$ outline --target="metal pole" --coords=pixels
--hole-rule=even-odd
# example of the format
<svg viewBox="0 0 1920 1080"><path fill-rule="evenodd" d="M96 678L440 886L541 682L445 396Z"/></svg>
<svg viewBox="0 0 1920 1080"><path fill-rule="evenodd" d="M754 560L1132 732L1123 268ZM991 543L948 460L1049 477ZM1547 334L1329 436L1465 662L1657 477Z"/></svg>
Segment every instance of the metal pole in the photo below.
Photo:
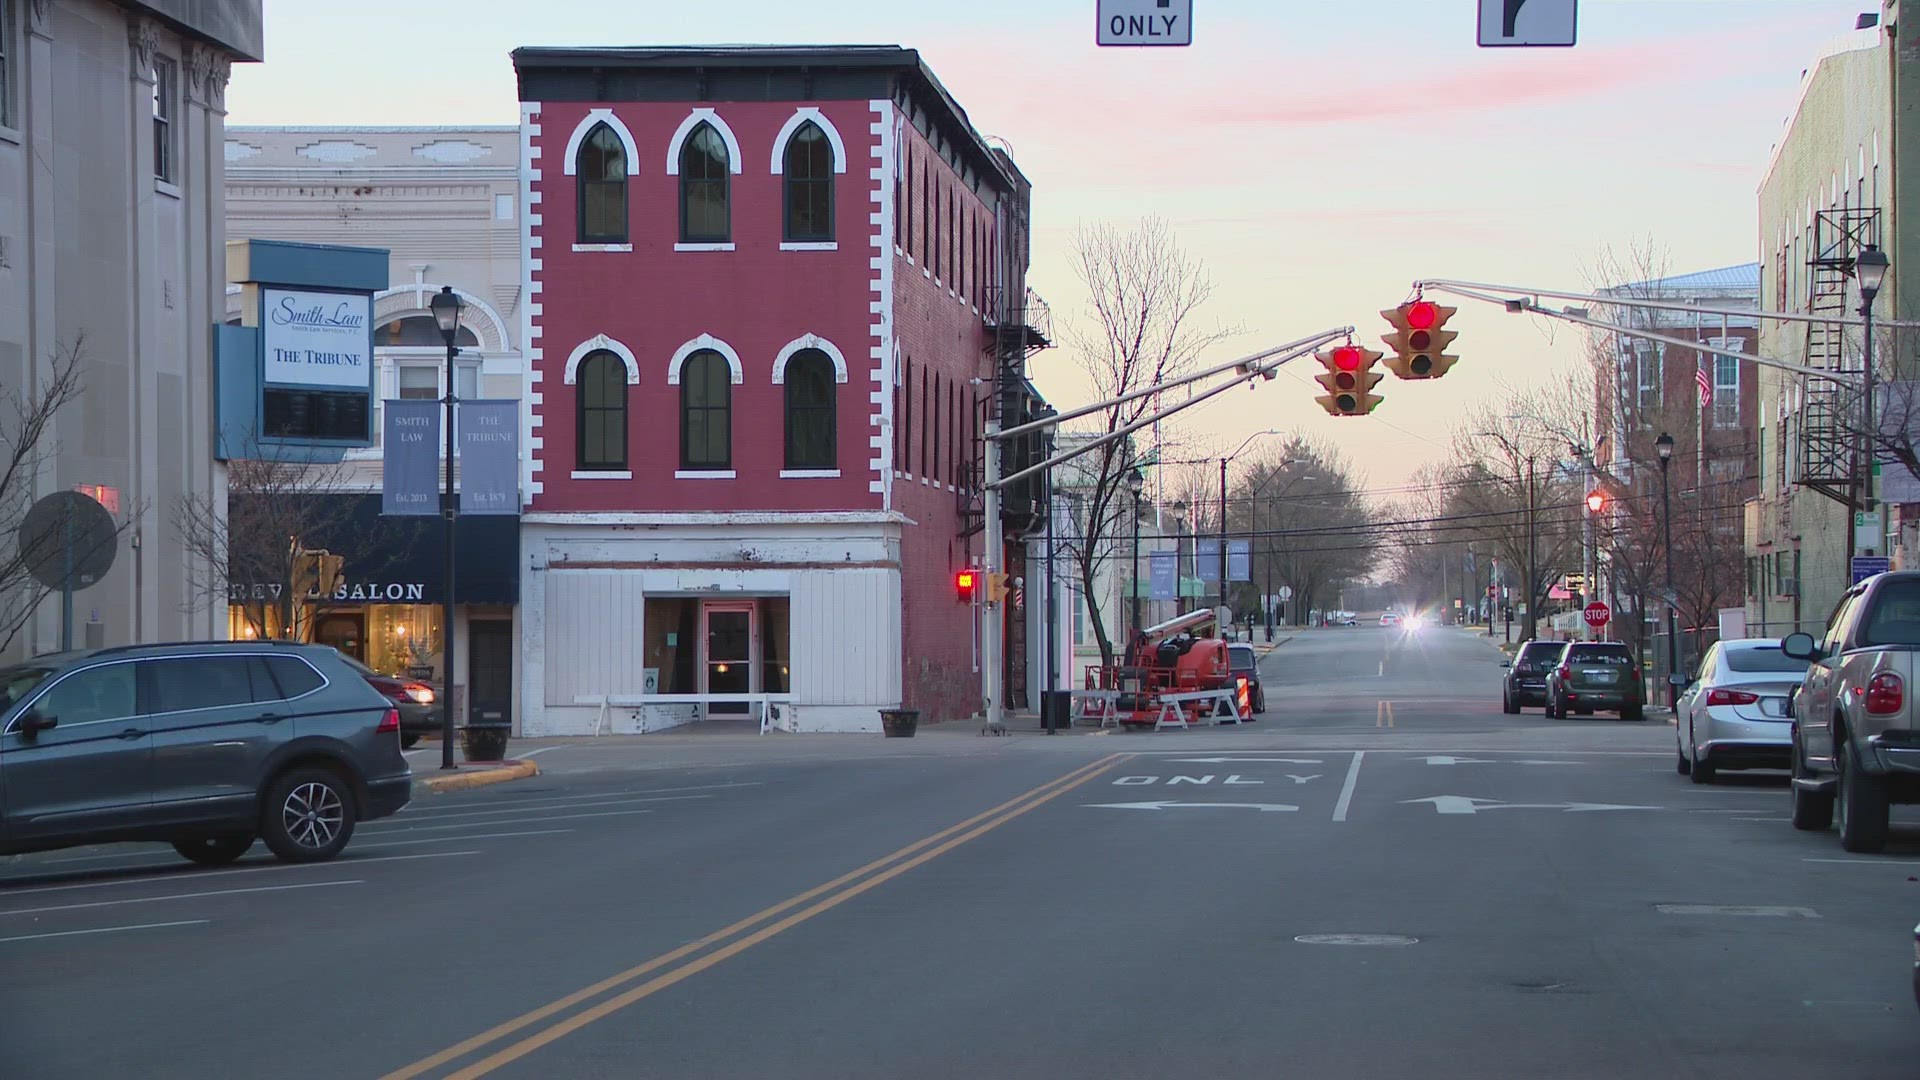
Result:
<svg viewBox="0 0 1920 1080"><path fill-rule="evenodd" d="M1536 593L1538 585L1536 539L1535 503L1536 469L1534 456L1527 457L1527 548L1526 587L1526 622L1523 628L1523 640L1532 641L1536 634L1539 613L1536 603Z"/></svg>
<svg viewBox="0 0 1920 1080"><path fill-rule="evenodd" d="M1669 469L1670 461L1663 456L1660 460L1662 485L1663 529L1668 617L1668 700L1669 708L1676 707L1677 701L1680 659L1677 632L1677 607L1674 586Z"/></svg>
<svg viewBox="0 0 1920 1080"><path fill-rule="evenodd" d="M1218 585L1219 607L1223 612L1226 607L1227 581L1227 481L1228 459L1222 458L1219 463L1220 484L1219 489L1219 535L1218 564L1219 578ZM1220 618L1225 618L1224 613Z"/></svg>
<svg viewBox="0 0 1920 1080"><path fill-rule="evenodd" d="M995 601L993 584L1004 567L1004 524L1002 520L1002 495L999 482L1001 469L1000 420L996 418L986 421L984 447L984 512L985 516L984 565L989 586L983 607L982 660L983 703L987 730L995 732L1005 729L1004 704L1002 697L1003 608Z"/></svg>
<svg viewBox="0 0 1920 1080"><path fill-rule="evenodd" d="M1589 510L1583 517L1583 573L1582 608L1597 599L1597 583L1596 532L1595 515ZM1585 491L1589 492L1593 490L1594 465L1590 449L1583 457ZM1588 639L1599 637L1602 628L1588 627Z"/></svg>
<svg viewBox="0 0 1920 1080"><path fill-rule="evenodd" d="M1142 508L1140 492L1132 492L1133 527L1132 532L1131 564L1129 587L1131 594L1130 614L1131 618L1130 633L1128 637L1129 645L1140 630L1142 621L1139 581L1139 552L1140 520Z"/></svg>
<svg viewBox="0 0 1920 1080"><path fill-rule="evenodd" d="M455 707L455 554L456 550L455 529L458 506L455 491L455 421L458 400L455 391L455 358L459 350L448 333L445 402L445 475L443 501L444 545L444 583L443 634L444 680L442 702L442 770L454 769Z"/></svg>
<svg viewBox="0 0 1920 1080"><path fill-rule="evenodd" d="M1864 456L1861 507L1871 514L1876 511L1875 490L1875 471L1877 455L1877 437L1875 407L1874 319L1871 299L1865 299L1860 310L1865 320L1863 334L1864 374L1863 407L1865 452ZM1883 525L1874 530L1865 546L1874 553L1878 552L1886 534ZM1851 564L1849 564L1849 581L1851 581Z"/></svg>
<svg viewBox="0 0 1920 1080"><path fill-rule="evenodd" d="M1044 480L1047 520L1046 542L1045 629L1044 638L1047 657L1045 668L1046 680L1040 706L1046 719L1046 730L1050 735L1055 733L1055 715L1049 707L1050 695L1058 689L1058 664L1056 632L1056 607L1055 600L1056 580L1055 509L1053 486L1053 474L1049 470Z"/></svg>

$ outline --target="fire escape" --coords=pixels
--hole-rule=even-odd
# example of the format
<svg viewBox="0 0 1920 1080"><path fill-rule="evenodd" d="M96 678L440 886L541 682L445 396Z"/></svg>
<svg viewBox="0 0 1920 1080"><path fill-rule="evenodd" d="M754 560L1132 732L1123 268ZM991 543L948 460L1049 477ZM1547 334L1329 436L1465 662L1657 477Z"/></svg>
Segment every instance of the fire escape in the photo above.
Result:
<svg viewBox="0 0 1920 1080"><path fill-rule="evenodd" d="M995 392L982 405L1000 420L1002 429L1018 426L1040 416L1044 403L1027 378L1029 359L1050 345L1051 322L1049 306L1031 289L1024 289L1017 302L995 287L991 289L981 320L991 339L985 350L995 361ZM1036 475L1008 487L1003 493L1003 514L1010 539L1033 530L1045 522L1040 501L1040 477ZM972 536L985 528L983 491L984 457L980 440L976 439L958 498L960 537ZM1045 450L1051 440L1043 433L1008 443L1001 459L1001 476L1011 475L1045 460Z"/></svg>
<svg viewBox="0 0 1920 1080"><path fill-rule="evenodd" d="M1854 380L1840 381L1802 376L1799 383L1804 403L1800 416L1801 429L1798 483L1852 508L1855 504L1861 405L1859 389ZM1856 255L1866 246L1879 243L1880 210L1854 207L1819 211L1815 216L1813 246L1809 263L1809 314L1840 320L1851 315L1850 291ZM1855 345L1851 352L1845 322L1817 321L1807 323L1804 364L1858 378L1864 373L1864 361Z"/></svg>

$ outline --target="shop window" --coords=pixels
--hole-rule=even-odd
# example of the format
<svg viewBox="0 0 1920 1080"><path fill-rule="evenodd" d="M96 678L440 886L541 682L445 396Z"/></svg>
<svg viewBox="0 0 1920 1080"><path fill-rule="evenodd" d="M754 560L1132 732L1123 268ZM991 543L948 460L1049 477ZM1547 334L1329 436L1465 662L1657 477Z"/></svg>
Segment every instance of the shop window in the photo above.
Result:
<svg viewBox="0 0 1920 1080"><path fill-rule="evenodd" d="M782 694L791 692L790 653L790 597L781 596L765 598L760 602L760 615L763 667L761 685L766 693Z"/></svg>
<svg viewBox="0 0 1920 1080"><path fill-rule="evenodd" d="M627 416L628 372L623 359L609 351L601 350L590 354L582 360L577 372L578 468L586 471L627 469Z"/></svg>
<svg viewBox="0 0 1920 1080"><path fill-rule="evenodd" d="M603 243L619 244L627 242L627 167L624 148L619 138L609 125L600 122L581 143L576 162L579 242L584 244Z"/></svg>
<svg viewBox="0 0 1920 1080"><path fill-rule="evenodd" d="M809 120L799 128L789 140L785 152L785 240L799 242L823 242L833 240L832 202L834 165L832 147L821 127Z"/></svg>
<svg viewBox="0 0 1920 1080"><path fill-rule="evenodd" d="M398 371L398 398L405 400L436 400L441 396L438 367L426 365L402 365Z"/></svg>
<svg viewBox="0 0 1920 1080"><path fill-rule="evenodd" d="M695 130L682 147L680 166L680 229L682 243L727 242L730 238L729 183L730 162L726 143L712 125L703 122Z"/></svg>
<svg viewBox="0 0 1920 1080"><path fill-rule="evenodd" d="M786 418L786 469L829 469L836 468L836 371L830 358L819 349L806 349L793 354L784 371Z"/></svg>
<svg viewBox="0 0 1920 1080"><path fill-rule="evenodd" d="M648 597L645 604L644 667L655 679L658 694L694 694L699 692L698 671L699 650L698 625L700 601L695 598Z"/></svg>
<svg viewBox="0 0 1920 1080"><path fill-rule="evenodd" d="M724 470L731 467L731 439L730 416L731 370L725 358L714 350L701 350L692 354L684 363L681 374L682 404L682 468L689 470Z"/></svg>

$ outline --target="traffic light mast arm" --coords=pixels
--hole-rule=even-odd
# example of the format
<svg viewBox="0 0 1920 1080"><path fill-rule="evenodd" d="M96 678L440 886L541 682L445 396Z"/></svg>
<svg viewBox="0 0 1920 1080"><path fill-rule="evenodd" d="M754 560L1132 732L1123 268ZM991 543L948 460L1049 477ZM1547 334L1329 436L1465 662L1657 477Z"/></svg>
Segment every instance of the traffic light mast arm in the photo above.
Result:
<svg viewBox="0 0 1920 1080"><path fill-rule="evenodd" d="M1030 431L1142 397L1191 383L1230 368L1247 367L1247 371L1193 396L1095 439L1062 451L1045 461L990 482L989 486L1001 488L1071 460L1238 386L1249 377L1262 375L1329 342L1351 334L1352 327L1328 331L1281 350L1272 350L1259 355L1270 358L1251 363L1244 360L1155 386L1146 390L1111 399L1068 414L1030 423L988 438L1004 438L1010 434Z"/></svg>
<svg viewBox="0 0 1920 1080"><path fill-rule="evenodd" d="M1417 282L1417 287L1504 306L1511 312L1537 314L1627 337L1656 342L1678 348L1716 356L1722 356L1845 384L1861 382L1861 376L1787 362L1752 353L1738 352L1713 346L1705 341L1692 341L1647 330L1622 326L1564 310L1542 306L1527 297L1505 298L1479 291L1477 287L1438 281ZM1613 304L1620 305L1620 301L1599 297L1578 297L1590 301L1597 306ZM1766 317L1767 313L1741 312L1738 317ZM1710 309L1700 308L1701 313L1715 313ZM1538 295L1563 295L1542 292ZM1525 293L1530 290L1512 290ZM1844 320L1819 320L1837 322Z"/></svg>
<svg viewBox="0 0 1920 1080"><path fill-rule="evenodd" d="M1480 294L1507 293L1534 298L1547 297L1562 300L1579 301L1589 307L1630 307L1787 322L1824 323L1863 327L1864 319L1845 316L1833 316L1755 309L1725 308L1630 296L1606 296L1515 286L1436 279L1415 281L1414 289L1441 291L1499 303L1508 303L1506 299ZM1875 318L1875 325L1908 328L1920 327L1920 320L1886 320Z"/></svg>

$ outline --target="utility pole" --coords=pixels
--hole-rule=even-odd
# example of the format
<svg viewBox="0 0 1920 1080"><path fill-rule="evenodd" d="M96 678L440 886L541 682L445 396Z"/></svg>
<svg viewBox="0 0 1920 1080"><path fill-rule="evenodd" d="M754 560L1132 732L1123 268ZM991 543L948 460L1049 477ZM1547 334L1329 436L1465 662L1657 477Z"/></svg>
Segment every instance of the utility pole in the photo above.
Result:
<svg viewBox="0 0 1920 1080"><path fill-rule="evenodd" d="M982 661L983 707L987 731L997 733L1006 730L1005 707L1002 697L1002 668L1001 659L1004 630L1001 607L996 598L993 583L1001 571L1004 558L1004 523L1002 519L1000 420L992 412L985 424L983 502L985 521L984 564L987 587L983 604ZM997 379L994 394L999 396Z"/></svg>
<svg viewBox="0 0 1920 1080"><path fill-rule="evenodd" d="M1527 542L1526 623L1523 629L1523 640L1531 641L1535 638L1538 620L1538 610L1535 600L1538 580L1536 542L1536 457L1530 453L1527 457Z"/></svg>

